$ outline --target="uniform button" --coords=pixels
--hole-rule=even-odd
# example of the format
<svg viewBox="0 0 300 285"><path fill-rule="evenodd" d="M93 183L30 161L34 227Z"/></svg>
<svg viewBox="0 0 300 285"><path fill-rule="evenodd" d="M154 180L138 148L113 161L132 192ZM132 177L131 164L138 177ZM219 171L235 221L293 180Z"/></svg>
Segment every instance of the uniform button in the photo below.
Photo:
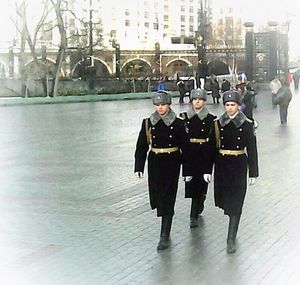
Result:
<svg viewBox="0 0 300 285"><path fill-rule="evenodd" d="M242 128L240 128L239 131L242 131Z"/></svg>
<svg viewBox="0 0 300 285"><path fill-rule="evenodd" d="M225 145L222 145L222 149L224 146Z"/></svg>
<svg viewBox="0 0 300 285"><path fill-rule="evenodd" d="M224 139L223 135L221 138L222 139Z"/></svg>
<svg viewBox="0 0 300 285"><path fill-rule="evenodd" d="M201 129L202 133L204 130L205 129Z"/></svg>
<svg viewBox="0 0 300 285"><path fill-rule="evenodd" d="M189 120L187 123L188 124L190 124Z"/></svg>
<svg viewBox="0 0 300 285"><path fill-rule="evenodd" d="M172 146L170 143L169 146Z"/></svg>
<svg viewBox="0 0 300 285"><path fill-rule="evenodd" d="M154 146L157 146L157 144L154 144Z"/></svg>
<svg viewBox="0 0 300 285"><path fill-rule="evenodd" d="M205 125L205 122L203 122L203 125Z"/></svg>
<svg viewBox="0 0 300 285"><path fill-rule="evenodd" d="M156 127L152 127L152 130L156 129L154 128Z"/></svg>
<svg viewBox="0 0 300 285"><path fill-rule="evenodd" d="M154 134L152 137L153 138L155 138Z"/></svg>
<svg viewBox="0 0 300 285"><path fill-rule="evenodd" d="M241 147L237 146L235 147L238 149Z"/></svg>
<svg viewBox="0 0 300 285"><path fill-rule="evenodd" d="M242 138L238 137L236 138L239 140Z"/></svg>
<svg viewBox="0 0 300 285"><path fill-rule="evenodd" d="M173 126L171 126L170 129L173 129Z"/></svg>
<svg viewBox="0 0 300 285"><path fill-rule="evenodd" d="M225 129L222 128L219 130L223 131Z"/></svg>
<svg viewBox="0 0 300 285"><path fill-rule="evenodd" d="M172 138L172 135L169 135L170 138Z"/></svg>

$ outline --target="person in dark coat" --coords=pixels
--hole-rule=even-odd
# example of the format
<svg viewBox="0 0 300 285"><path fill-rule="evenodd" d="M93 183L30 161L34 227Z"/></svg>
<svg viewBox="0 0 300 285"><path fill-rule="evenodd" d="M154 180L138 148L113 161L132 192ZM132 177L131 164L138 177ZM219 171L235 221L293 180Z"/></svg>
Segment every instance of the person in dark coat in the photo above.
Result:
<svg viewBox="0 0 300 285"><path fill-rule="evenodd" d="M169 239L177 192L180 169L182 164L182 172L185 180L188 181L192 179L189 169L189 157L188 152L189 140L186 131L183 119L176 116L175 112L170 108L171 102L171 95L165 91L154 93L153 100L153 104L155 105L156 111L148 118L143 119L141 129L136 143L134 172L137 177L142 178L146 159L148 156L148 185L151 209L157 209L157 216L162 218L160 239L157 248L159 250L166 249L170 244Z"/></svg>
<svg viewBox="0 0 300 285"><path fill-rule="evenodd" d="M225 91L229 91L231 88L231 84L228 80L224 78L222 81L221 88L221 92L224 93Z"/></svg>
<svg viewBox="0 0 300 285"><path fill-rule="evenodd" d="M185 198L191 198L190 223L190 228L198 227L198 215L201 214L204 208L204 200L205 202L208 187L208 183L204 181L203 174L212 170L213 161L208 161L212 156L214 148L209 142L209 136L214 120L216 116L210 113L205 106L205 103L207 99L207 94L205 90L201 89L193 89L190 96L192 101L190 109L186 112L181 113L180 116L185 119L185 123L190 142L191 162L193 180L185 183Z"/></svg>
<svg viewBox="0 0 300 285"><path fill-rule="evenodd" d="M278 91L274 99L274 104L279 106L280 121L282 125L285 125L287 123L287 119L288 111L289 104L292 98L292 93L289 86L285 85L283 85Z"/></svg>
<svg viewBox="0 0 300 285"><path fill-rule="evenodd" d="M202 60L199 60L197 68L196 77L197 88L205 89L204 88L204 87L207 75L208 75L208 65L206 61L201 59Z"/></svg>
<svg viewBox="0 0 300 285"><path fill-rule="evenodd" d="M186 91L185 84L183 80L182 81L178 75L177 77L177 83L176 83L178 87L180 95L179 102L180 104L184 103L184 98Z"/></svg>
<svg viewBox="0 0 300 285"><path fill-rule="evenodd" d="M216 141L216 151L214 165L214 193L215 205L224 210L224 214L229 216L229 223L227 241L227 253L233 253L237 250L235 242L247 188L247 172L249 175L249 184L253 186L255 179L259 176L258 165L257 143L252 121L247 118L243 113L239 111L240 99L240 95L235 91L228 91L223 94L223 101L226 112L219 117L215 122L211 139ZM204 179L207 183L211 181L211 173L204 174Z"/></svg>
<svg viewBox="0 0 300 285"><path fill-rule="evenodd" d="M253 121L253 117L254 101L255 92L251 90L251 86L250 85L246 85L246 89L242 97L242 103L244 104L244 108L243 112L249 119Z"/></svg>
<svg viewBox="0 0 300 285"><path fill-rule="evenodd" d="M295 73L293 74L294 86L296 92L298 90L299 82L300 75L300 71L298 68Z"/></svg>

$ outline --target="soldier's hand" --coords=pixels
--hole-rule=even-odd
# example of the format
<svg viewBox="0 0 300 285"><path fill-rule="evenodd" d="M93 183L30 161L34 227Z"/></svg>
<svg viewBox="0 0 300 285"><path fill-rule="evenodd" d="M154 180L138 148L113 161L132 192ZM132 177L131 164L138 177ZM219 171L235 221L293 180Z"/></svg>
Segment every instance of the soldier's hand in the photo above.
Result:
<svg viewBox="0 0 300 285"><path fill-rule="evenodd" d="M191 176L185 176L184 178L183 176L183 181L188 182L189 182L194 178Z"/></svg>
<svg viewBox="0 0 300 285"><path fill-rule="evenodd" d="M203 178L206 183L210 183L212 179L212 175L210 174L203 174Z"/></svg>
<svg viewBox="0 0 300 285"><path fill-rule="evenodd" d="M135 172L135 176L138 178L143 178L143 172Z"/></svg>
<svg viewBox="0 0 300 285"><path fill-rule="evenodd" d="M254 177L250 177L249 180L249 185L251 186L255 184L256 180L256 178Z"/></svg>

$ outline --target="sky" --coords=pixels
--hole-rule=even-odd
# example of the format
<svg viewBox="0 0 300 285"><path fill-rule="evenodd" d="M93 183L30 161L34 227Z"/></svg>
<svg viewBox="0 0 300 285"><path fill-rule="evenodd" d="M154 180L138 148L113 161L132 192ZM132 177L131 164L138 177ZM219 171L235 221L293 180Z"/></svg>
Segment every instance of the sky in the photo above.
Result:
<svg viewBox="0 0 300 285"><path fill-rule="evenodd" d="M274 0L250 0L246 1L236 0L213 0L213 6L216 18L218 15L219 8L226 5L227 6L232 6L238 15L240 15L244 21L251 21L255 23L255 28L258 29L261 25L266 25L268 21L274 21L281 22L289 19L290 25L289 35L290 43L290 58L300 57L300 0L295 0L283 1L279 4ZM10 41L15 37L16 32L13 24L10 19L10 7L13 1L9 0L1 0L0 21L0 52L1 50L1 42ZM28 1L35 1L35 0ZM120 1L124 0L117 0Z"/></svg>

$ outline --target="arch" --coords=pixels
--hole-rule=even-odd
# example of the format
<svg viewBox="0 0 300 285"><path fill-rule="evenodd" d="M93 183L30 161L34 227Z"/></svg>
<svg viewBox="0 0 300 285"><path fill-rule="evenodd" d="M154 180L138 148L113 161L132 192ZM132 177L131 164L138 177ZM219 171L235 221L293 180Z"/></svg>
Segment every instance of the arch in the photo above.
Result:
<svg viewBox="0 0 300 285"><path fill-rule="evenodd" d="M109 77L112 75L112 71L108 64L104 61L99 58L93 57L93 66L89 68L88 66L85 67L82 60L78 61L74 66L70 73L72 78L83 78L92 73L94 77L103 78Z"/></svg>
<svg viewBox="0 0 300 285"><path fill-rule="evenodd" d="M131 58L126 60L123 64L121 68L122 69L129 63L136 60L139 60L144 62L148 64L147 65L151 68L151 63L145 59L143 58L135 57L137 58Z"/></svg>
<svg viewBox="0 0 300 285"><path fill-rule="evenodd" d="M142 58L134 58L127 60L122 66L121 73L122 71L122 77L129 78L145 78L151 75L152 71L150 62Z"/></svg>
<svg viewBox="0 0 300 285"><path fill-rule="evenodd" d="M188 66L192 66L192 63L187 60L183 58L176 58L172 60L167 63L166 66L167 67L171 64L176 61L181 61L185 62Z"/></svg>
<svg viewBox="0 0 300 285"><path fill-rule="evenodd" d="M176 75L183 76L190 76L194 74L194 69L193 64L187 60L183 58L176 58L172 60L171 60L166 64L164 69L162 73L166 76L170 77L171 78L176 78Z"/></svg>
<svg viewBox="0 0 300 285"><path fill-rule="evenodd" d="M208 66L209 74L222 75L230 74L230 70L228 64L224 62L224 61L219 58L220 59L216 59L208 63Z"/></svg>
<svg viewBox="0 0 300 285"><path fill-rule="evenodd" d="M45 72L48 76L52 77L54 76L53 71L54 73L54 68L55 60L54 60L50 58L46 58L43 62L41 58L38 58L38 61L41 62L45 70ZM30 59L29 61L25 63L24 68L25 66L25 71L28 77L31 78L36 78L38 73L38 72L37 68L33 59ZM62 77L66 76L65 75L65 74L62 68L61 68L60 72Z"/></svg>

